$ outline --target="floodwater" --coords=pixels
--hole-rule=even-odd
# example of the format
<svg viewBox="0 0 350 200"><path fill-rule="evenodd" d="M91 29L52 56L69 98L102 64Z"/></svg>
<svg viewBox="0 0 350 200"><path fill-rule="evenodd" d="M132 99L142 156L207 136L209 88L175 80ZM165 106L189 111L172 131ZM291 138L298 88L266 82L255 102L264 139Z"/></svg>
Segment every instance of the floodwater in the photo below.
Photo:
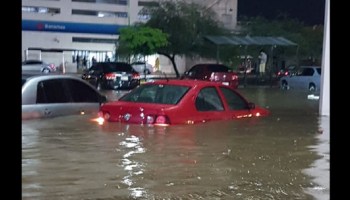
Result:
<svg viewBox="0 0 350 200"><path fill-rule="evenodd" d="M205 124L163 127L152 127L111 123L101 126L91 120L94 116L72 116L41 120L22 121L22 199L49 200L77 199L81 200L148 199L190 200L204 199L273 200L277 199L290 200L325 200L330 199L329 180L329 117L318 116L319 100L307 99L308 92L282 91L276 88L240 88L241 93L250 100L261 106L269 108L272 113L270 117L255 119L244 119L233 121L211 122ZM122 92L106 91L108 99L116 99Z"/></svg>

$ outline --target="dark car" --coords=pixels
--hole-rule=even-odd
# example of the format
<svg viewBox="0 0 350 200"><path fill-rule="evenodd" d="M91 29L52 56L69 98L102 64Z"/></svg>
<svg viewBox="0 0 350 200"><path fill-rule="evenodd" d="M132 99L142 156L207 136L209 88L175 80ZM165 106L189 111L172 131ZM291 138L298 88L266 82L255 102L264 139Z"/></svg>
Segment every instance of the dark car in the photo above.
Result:
<svg viewBox="0 0 350 200"><path fill-rule="evenodd" d="M139 86L123 96L116 101L107 102L101 105L97 121L102 125L104 121L163 126L181 124L193 124L219 120L229 120L253 118L257 118L270 115L270 111L264 108L258 106L244 98L240 93L231 87L222 84L218 82L214 82L197 80L160 80L152 82L148 82Z"/></svg>
<svg viewBox="0 0 350 200"><path fill-rule="evenodd" d="M77 114L77 115L97 113L102 102L106 102L107 98L85 81L80 78L73 75L53 74L44 75L22 74L22 119L44 118Z"/></svg>
<svg viewBox="0 0 350 200"><path fill-rule="evenodd" d="M185 72L182 78L183 79L188 79L203 80L215 82L219 82L223 84L231 87L235 89L238 88L238 76L237 72L233 72L230 68L222 64L197 64L193 66L189 69L189 70Z"/></svg>
<svg viewBox="0 0 350 200"><path fill-rule="evenodd" d="M130 64L123 62L99 62L94 64L82 75L82 79L86 80L98 89L131 89L137 87L140 83L140 75Z"/></svg>

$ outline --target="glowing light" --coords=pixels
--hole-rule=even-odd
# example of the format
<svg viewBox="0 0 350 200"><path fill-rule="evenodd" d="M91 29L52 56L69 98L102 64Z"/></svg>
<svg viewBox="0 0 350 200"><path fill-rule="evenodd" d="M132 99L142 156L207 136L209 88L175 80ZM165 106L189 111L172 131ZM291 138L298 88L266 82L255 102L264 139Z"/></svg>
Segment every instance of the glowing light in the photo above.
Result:
<svg viewBox="0 0 350 200"><path fill-rule="evenodd" d="M194 121L190 120L189 120L185 123L190 124L194 124Z"/></svg>
<svg viewBox="0 0 350 200"><path fill-rule="evenodd" d="M258 112L254 115L257 117L261 116L262 115Z"/></svg>
<svg viewBox="0 0 350 200"><path fill-rule="evenodd" d="M147 124L153 124L154 122L154 117L152 116L147 116Z"/></svg>
<svg viewBox="0 0 350 200"><path fill-rule="evenodd" d="M103 117L98 117L93 119L90 121L95 121L96 122L100 125L103 125L105 120Z"/></svg>
<svg viewBox="0 0 350 200"><path fill-rule="evenodd" d="M169 124L162 124L158 123L153 125L158 126L163 126L161 127L169 126Z"/></svg>
<svg viewBox="0 0 350 200"><path fill-rule="evenodd" d="M156 119L156 123L159 124L165 124L166 122L166 117L162 116L158 116Z"/></svg>

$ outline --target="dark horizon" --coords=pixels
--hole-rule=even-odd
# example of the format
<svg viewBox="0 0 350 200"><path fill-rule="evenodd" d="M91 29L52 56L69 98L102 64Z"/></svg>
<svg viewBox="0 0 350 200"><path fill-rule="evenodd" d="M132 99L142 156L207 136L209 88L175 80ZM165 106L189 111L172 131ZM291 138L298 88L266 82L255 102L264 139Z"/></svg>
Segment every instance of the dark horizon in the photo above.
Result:
<svg viewBox="0 0 350 200"><path fill-rule="evenodd" d="M325 6L325 0L238 0L238 21L242 19L242 17L254 17L261 16L267 19L278 19L279 16L285 16L292 19L296 19L303 22L307 25L315 25L324 24Z"/></svg>

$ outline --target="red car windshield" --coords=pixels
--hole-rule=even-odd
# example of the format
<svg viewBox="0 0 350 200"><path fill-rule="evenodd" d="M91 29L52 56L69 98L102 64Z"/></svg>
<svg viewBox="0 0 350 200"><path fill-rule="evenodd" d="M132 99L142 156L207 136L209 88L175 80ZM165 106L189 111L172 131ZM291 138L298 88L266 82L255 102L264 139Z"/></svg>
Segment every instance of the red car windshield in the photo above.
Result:
<svg viewBox="0 0 350 200"><path fill-rule="evenodd" d="M173 105L177 104L190 88L191 87L185 86L174 85L152 84L145 84L140 86L124 96L119 99L121 101L137 102L142 103L146 103L167 104L173 104Z"/></svg>

